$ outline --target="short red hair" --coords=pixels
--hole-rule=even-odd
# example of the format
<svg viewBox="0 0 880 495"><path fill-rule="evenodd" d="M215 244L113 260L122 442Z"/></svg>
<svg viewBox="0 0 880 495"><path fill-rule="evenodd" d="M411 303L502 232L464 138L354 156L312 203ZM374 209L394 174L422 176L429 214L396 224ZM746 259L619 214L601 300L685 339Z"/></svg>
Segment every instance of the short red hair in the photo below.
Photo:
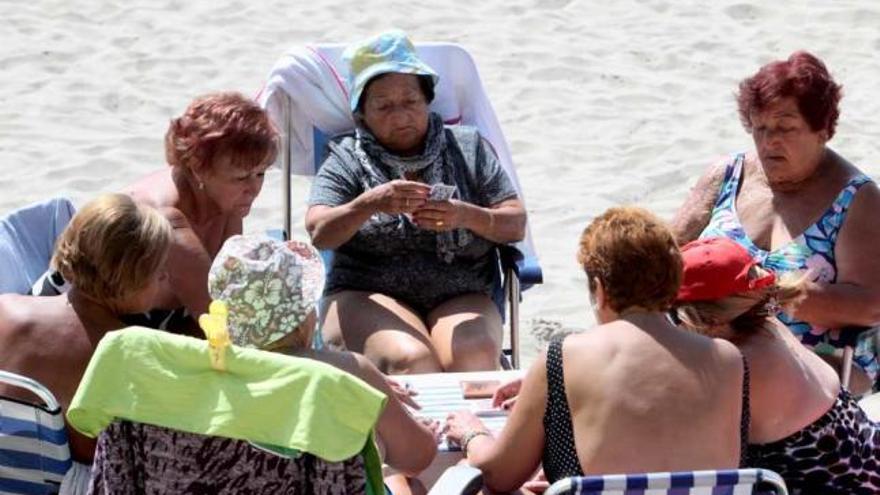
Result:
<svg viewBox="0 0 880 495"><path fill-rule="evenodd" d="M253 101L236 92L221 92L198 97L188 107L182 116L172 119L165 137L166 161L172 166L182 166L194 171L200 171L211 168L215 157L227 156L233 166L248 170L273 162L278 152L278 134L265 111Z"/></svg>
<svg viewBox="0 0 880 495"><path fill-rule="evenodd" d="M747 131L752 132L751 113L763 111L769 104L782 98L791 97L795 98L799 111L813 132L827 131L829 140L834 135L839 113L839 102L842 96L841 86L834 81L822 61L806 51L794 52L786 61L775 61L761 67L758 72L740 83L737 101L741 122Z"/></svg>
<svg viewBox="0 0 880 495"><path fill-rule="evenodd" d="M682 257L673 235L661 219L641 208L628 206L611 208L594 220L583 232L580 238L578 260L588 276L588 285L591 292L596 291L596 280L602 283L609 306L616 312L635 306L655 311L665 311L673 305L682 280Z"/></svg>

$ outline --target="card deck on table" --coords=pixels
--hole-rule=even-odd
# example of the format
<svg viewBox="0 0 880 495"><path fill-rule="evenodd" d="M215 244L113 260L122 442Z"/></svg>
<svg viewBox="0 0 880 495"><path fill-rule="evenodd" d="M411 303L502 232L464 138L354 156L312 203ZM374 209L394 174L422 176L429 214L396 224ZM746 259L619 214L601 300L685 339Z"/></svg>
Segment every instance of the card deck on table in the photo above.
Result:
<svg viewBox="0 0 880 495"><path fill-rule="evenodd" d="M463 380L460 382L464 399L484 399L493 397L495 391L500 385L500 380Z"/></svg>

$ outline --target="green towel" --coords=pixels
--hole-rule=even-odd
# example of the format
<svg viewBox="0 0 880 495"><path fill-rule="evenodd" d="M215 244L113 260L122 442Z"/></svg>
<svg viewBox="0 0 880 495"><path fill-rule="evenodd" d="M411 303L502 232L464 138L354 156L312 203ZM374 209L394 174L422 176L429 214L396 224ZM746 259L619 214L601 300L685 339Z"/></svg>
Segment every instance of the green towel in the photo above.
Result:
<svg viewBox="0 0 880 495"><path fill-rule="evenodd" d="M99 343L67 412L68 423L83 434L93 437L117 418L200 434L233 438L309 453L334 463L362 453L368 466L379 463L372 432L385 404L386 396L353 375L318 361L234 346L227 348L225 372L211 368L207 341L144 328L132 327L107 334Z"/></svg>

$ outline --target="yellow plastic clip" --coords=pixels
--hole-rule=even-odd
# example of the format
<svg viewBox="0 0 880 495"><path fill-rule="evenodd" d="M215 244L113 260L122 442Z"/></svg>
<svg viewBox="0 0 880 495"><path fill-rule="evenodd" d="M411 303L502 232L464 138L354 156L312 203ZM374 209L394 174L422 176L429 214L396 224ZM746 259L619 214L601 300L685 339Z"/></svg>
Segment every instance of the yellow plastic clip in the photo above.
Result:
<svg viewBox="0 0 880 495"><path fill-rule="evenodd" d="M228 308L223 301L213 301L209 307L209 313L200 315L199 320L199 324L206 336L209 346L212 368L221 371L226 371L226 366L225 357L226 351L230 344L230 340L227 325Z"/></svg>

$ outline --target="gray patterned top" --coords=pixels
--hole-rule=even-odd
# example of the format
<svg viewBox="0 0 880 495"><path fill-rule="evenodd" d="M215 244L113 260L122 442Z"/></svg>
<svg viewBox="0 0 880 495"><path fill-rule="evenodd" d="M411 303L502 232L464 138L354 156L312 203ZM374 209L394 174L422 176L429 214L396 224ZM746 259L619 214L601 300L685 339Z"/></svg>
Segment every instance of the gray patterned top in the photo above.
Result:
<svg viewBox="0 0 880 495"><path fill-rule="evenodd" d="M438 258L438 232L420 229L404 215L390 215L379 213L365 222L352 238L335 251L325 287L325 294L346 290L359 290L383 293L408 304L424 314L448 299L468 293L490 293L496 268L492 242L476 235L448 261ZM445 128L447 166L461 200L486 207L517 197L516 191L488 144L474 128L460 126ZM354 137L345 137L337 143L331 143L329 153L312 185L309 205L339 206L350 202L362 193L372 179L356 157ZM376 166L388 168L371 155ZM385 170L385 177L393 177L391 170Z"/></svg>

